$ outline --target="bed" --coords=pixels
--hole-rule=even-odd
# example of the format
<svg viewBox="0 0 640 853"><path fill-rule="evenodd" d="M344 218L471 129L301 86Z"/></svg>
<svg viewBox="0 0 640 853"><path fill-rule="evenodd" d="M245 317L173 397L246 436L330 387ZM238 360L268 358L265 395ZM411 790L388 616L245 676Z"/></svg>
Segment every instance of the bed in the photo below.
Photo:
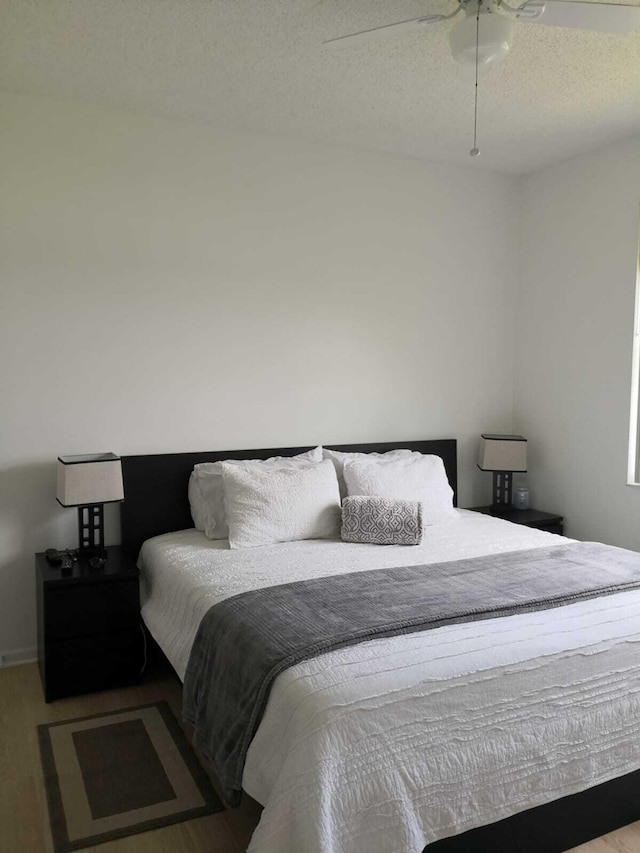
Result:
<svg viewBox="0 0 640 853"><path fill-rule="evenodd" d="M287 669L275 682L264 717L248 751L242 787L265 807L249 850L258 853L313 851L349 853L412 853L425 847L428 853L564 850L640 817L640 688L635 659L640 627L640 593L636 590L546 611L441 628L430 632L373 640L326 654ZM123 457L126 502L122 506L123 545L140 560L143 580L143 616L148 628L182 679L199 620L212 605L247 590L326 574L450 560L476 555L542 548L561 538L462 510L455 522L432 530L421 547L348 546L334 541L308 541L233 552L193 529L186 497L188 477L195 463L228 458L261 458L298 453L308 448ZM340 446L345 451L382 451L401 447L441 456L454 491L456 484L455 440Z"/></svg>

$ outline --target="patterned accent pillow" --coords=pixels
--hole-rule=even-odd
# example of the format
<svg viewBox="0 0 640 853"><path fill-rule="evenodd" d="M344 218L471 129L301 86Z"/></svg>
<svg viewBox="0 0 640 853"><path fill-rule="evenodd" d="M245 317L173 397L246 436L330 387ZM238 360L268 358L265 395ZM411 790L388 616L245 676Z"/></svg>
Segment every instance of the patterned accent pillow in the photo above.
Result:
<svg viewBox="0 0 640 853"><path fill-rule="evenodd" d="M342 541L372 544L416 545L421 543L423 531L421 502L386 498L355 495L344 498L342 505Z"/></svg>

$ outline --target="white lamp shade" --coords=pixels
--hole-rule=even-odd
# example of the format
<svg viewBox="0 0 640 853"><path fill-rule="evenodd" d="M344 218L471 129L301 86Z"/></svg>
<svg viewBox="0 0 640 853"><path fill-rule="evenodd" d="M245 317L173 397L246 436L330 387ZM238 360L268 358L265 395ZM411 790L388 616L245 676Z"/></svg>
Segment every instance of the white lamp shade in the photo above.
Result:
<svg viewBox="0 0 640 853"><path fill-rule="evenodd" d="M120 501L124 500L124 494L121 461L119 457L111 453L77 456L64 456L58 458L57 480L57 501L64 506L82 506Z"/></svg>
<svg viewBox="0 0 640 853"><path fill-rule="evenodd" d="M476 30L478 27L478 68L480 72L487 70L504 59L509 52L512 32L512 21L504 15L497 13L482 12L477 22L475 14L470 14L458 21L451 31L449 39L452 55L460 64L476 66Z"/></svg>
<svg viewBox="0 0 640 853"><path fill-rule="evenodd" d="M499 435L483 435L481 437L478 466L481 470L490 471L517 472L525 472L527 468L527 440L521 436Z"/></svg>

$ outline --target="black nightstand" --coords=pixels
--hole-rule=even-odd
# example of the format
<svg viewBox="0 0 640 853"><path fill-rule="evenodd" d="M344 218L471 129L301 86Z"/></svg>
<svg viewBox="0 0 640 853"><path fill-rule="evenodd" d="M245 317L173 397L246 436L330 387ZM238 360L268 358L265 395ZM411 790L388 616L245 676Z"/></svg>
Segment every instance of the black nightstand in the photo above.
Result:
<svg viewBox="0 0 640 853"><path fill-rule="evenodd" d="M558 515L546 513L538 510L533 509L523 510L512 509L504 514L493 516L509 521L563 536L563 528L564 518ZM478 512L489 515L493 515L491 506L484 506L482 507L472 507L472 511Z"/></svg>
<svg viewBox="0 0 640 853"><path fill-rule="evenodd" d="M37 594L38 641L38 660L46 701L135 682L139 679L144 661L144 638L140 615L139 590L139 572L133 561L118 547L109 547L106 566L94 569L81 557L67 574L63 574L61 568L49 564L42 552L35 555Z"/></svg>

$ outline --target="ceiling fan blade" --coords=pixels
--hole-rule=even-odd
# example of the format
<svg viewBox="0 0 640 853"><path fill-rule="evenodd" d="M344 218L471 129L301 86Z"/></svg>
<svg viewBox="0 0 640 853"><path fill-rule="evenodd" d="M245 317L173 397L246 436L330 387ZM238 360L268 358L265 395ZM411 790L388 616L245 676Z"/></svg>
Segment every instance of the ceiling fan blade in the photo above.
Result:
<svg viewBox="0 0 640 853"><path fill-rule="evenodd" d="M530 23L618 34L628 34L640 27L640 6L616 4L584 2L577 0L531 0L519 7L515 15L522 20Z"/></svg>
<svg viewBox="0 0 640 853"><path fill-rule="evenodd" d="M417 29L417 28L441 21L446 19L451 16L443 15L427 15L418 18L390 24L329 39L323 42L324 45L339 46L343 43L345 47L347 40L351 44L373 40L379 38L385 37L392 31L397 34Z"/></svg>

